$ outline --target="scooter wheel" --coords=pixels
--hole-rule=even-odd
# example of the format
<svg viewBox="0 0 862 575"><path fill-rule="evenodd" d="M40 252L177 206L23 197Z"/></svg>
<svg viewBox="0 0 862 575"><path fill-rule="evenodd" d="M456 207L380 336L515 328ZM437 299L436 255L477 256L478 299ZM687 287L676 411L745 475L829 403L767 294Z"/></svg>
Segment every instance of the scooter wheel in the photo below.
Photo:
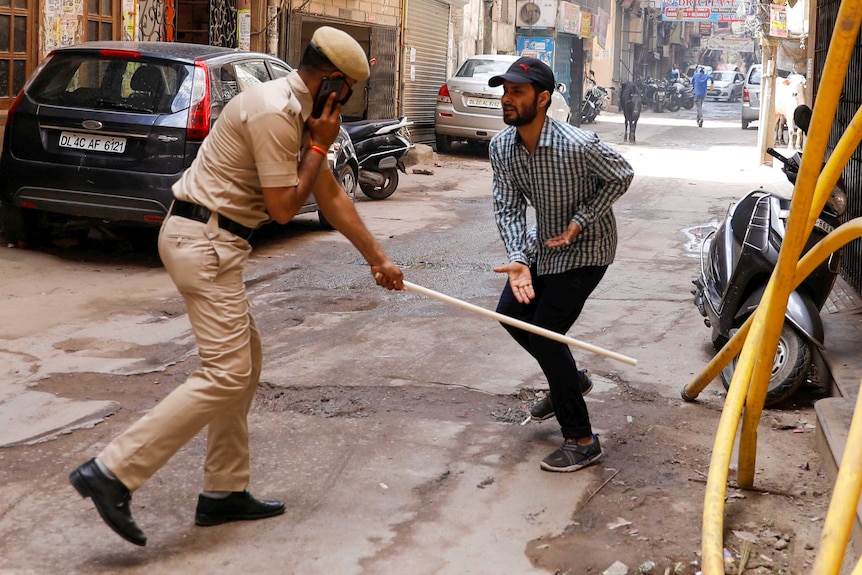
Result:
<svg viewBox="0 0 862 575"><path fill-rule="evenodd" d="M808 375L812 359L811 343L805 339L792 327L786 323L783 326L775 356L765 401L765 407L772 407L784 401L793 395L805 381ZM739 357L737 355L722 371L720 375L724 388L729 389Z"/></svg>
<svg viewBox="0 0 862 575"><path fill-rule="evenodd" d="M399 176L396 168L388 168L380 172L386 180L382 186L376 186L372 184L360 182L360 187L364 195L372 199L379 200L385 199L393 194L399 182Z"/></svg>

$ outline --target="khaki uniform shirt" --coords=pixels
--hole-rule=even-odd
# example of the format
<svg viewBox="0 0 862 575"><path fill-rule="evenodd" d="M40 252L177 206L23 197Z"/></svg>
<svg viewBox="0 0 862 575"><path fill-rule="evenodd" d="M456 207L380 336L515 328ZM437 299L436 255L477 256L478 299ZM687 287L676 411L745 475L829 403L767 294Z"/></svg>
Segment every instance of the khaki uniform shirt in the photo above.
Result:
<svg viewBox="0 0 862 575"><path fill-rule="evenodd" d="M172 189L177 199L198 204L253 229L270 220L266 210L262 192L263 187L289 187L298 185L298 166L302 147L308 143L308 138L303 136L305 122L312 110L313 98L298 73L294 71L286 77L259 84L240 93L227 104L202 145L196 158ZM320 170L328 169L328 163L324 161Z"/></svg>

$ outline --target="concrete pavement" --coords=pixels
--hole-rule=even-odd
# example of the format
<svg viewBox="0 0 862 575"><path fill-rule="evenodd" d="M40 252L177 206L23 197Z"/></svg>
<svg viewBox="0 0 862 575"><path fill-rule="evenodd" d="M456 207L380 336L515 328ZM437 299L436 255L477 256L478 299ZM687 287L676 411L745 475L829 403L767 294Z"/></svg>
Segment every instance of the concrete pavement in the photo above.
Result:
<svg viewBox="0 0 862 575"><path fill-rule="evenodd" d="M559 442L554 425L511 426L513 390L544 387L535 367L495 324L411 294L391 294L368 288L367 270L350 251L329 250L320 270L304 270L297 262L313 253L312 236L340 249L346 242L336 234L317 236L314 232L259 247L248 279L252 305L266 341L264 385L251 419L254 493L288 499L289 513L277 521L198 529L189 524L199 483L203 438L195 439L134 497L133 512L152 539L146 549L129 549L102 525L89 503L74 497L64 475L136 418L195 366L193 360L172 366L193 350L180 304L162 273L133 272L128 292L114 302L126 317L104 329L104 316L94 316L63 333L34 329L33 358L24 357L22 373L52 374L38 388L81 402L109 396L124 407L99 425L42 444L9 450L6 461L17 474L5 484L0 526L0 568L14 572L335 573L546 573L540 557L553 551L553 535L572 530L577 522L601 521L589 513L572 518L582 501L614 471L600 466L574 475L543 474L535 463ZM635 369L586 356L598 385L588 400L597 413L598 430L613 447L608 465L635 468L649 462L635 449L623 459L624 447L690 419L709 419L723 400L721 384L711 384L699 405L679 402L679 389L709 359L708 334L688 295L696 256L696 234L751 185L781 183L781 172L745 163L755 132L740 132L736 122L715 122L698 131L684 114L644 115L637 146L622 145L622 117L608 113L592 128L636 165L636 186L617 206L622 231L619 258L586 310L574 336L638 358ZM501 281L489 269L502 257L488 209L490 171L464 151L444 158L434 177L404 177L403 189L384 203L361 203L362 215L415 282L491 308ZM657 556L672 544L660 538L698 520L697 505L674 494L642 520L640 536L654 536ZM660 473L670 474L711 440L708 431L697 437L684 428L685 438L665 434L684 447L653 460ZM658 395L649 428L639 431L623 399L626 392L639 400ZM649 502L652 482L617 485L627 513ZM590 559L619 555L639 544L639 536L605 550L611 535L598 533ZM76 364L97 386L72 394L77 378L61 376ZM108 283L122 291L122 273Z"/></svg>

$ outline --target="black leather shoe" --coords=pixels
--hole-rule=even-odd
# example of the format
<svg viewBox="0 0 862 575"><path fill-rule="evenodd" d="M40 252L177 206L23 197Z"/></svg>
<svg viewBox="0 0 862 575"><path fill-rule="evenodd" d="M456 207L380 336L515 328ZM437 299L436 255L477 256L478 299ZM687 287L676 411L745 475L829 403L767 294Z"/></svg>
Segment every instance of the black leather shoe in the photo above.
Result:
<svg viewBox="0 0 862 575"><path fill-rule="evenodd" d="M256 499L247 491L231 493L228 497L220 499L199 495L195 518L195 523L200 526L213 526L232 521L261 519L279 515L285 512L285 504L280 501L264 501Z"/></svg>
<svg viewBox="0 0 862 575"><path fill-rule="evenodd" d="M94 458L79 467L69 475L70 482L80 495L85 498L90 497L103 520L119 535L131 543L142 546L146 544L147 538L132 518L129 506L131 498L131 492L118 480L107 477L99 468Z"/></svg>

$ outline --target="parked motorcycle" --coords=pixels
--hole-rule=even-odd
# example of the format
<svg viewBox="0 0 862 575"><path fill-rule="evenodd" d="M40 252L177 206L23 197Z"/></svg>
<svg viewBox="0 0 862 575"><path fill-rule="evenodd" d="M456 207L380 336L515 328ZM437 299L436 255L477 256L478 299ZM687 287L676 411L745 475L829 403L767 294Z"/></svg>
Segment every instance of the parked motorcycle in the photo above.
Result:
<svg viewBox="0 0 862 575"><path fill-rule="evenodd" d="M392 195L396 189L399 181L398 170L406 174L406 170L403 159L413 146L407 127L414 123L403 116L397 119L375 120L341 123L349 135L355 149L359 164L359 186L365 196L374 199L385 199Z"/></svg>
<svg viewBox="0 0 862 575"><path fill-rule="evenodd" d="M695 281L694 302L712 333L711 339L716 348L722 347L758 306L777 261L790 208L790 200L762 190L753 190L730 207L724 220L718 229L705 239L701 251L701 273ZM841 251L839 250L818 266L790 296L768 386L765 405L773 406L790 397L806 380L816 353L824 347L824 329L819 313L826 301L840 269ZM839 181L816 222L804 251L808 250L840 224L839 218L845 211L847 198L843 183ZM802 160L799 152L789 159L770 148L769 153L784 163L783 171L794 184ZM720 373L724 388L729 388L737 362L738 356Z"/></svg>
<svg viewBox="0 0 862 575"><path fill-rule="evenodd" d="M649 77L645 80L639 79L636 84L643 97L645 105L649 107L655 112L661 112L664 110L667 90L667 83L663 80L657 80Z"/></svg>
<svg viewBox="0 0 862 575"><path fill-rule="evenodd" d="M694 95L693 88L685 81L678 79L668 84L665 107L670 111L675 112L681 108L690 109L694 106Z"/></svg>
<svg viewBox="0 0 862 575"><path fill-rule="evenodd" d="M589 76L585 79L593 85L587 91L582 102L581 113L581 124L593 123L600 112L605 110L609 99L607 89L597 85L594 71L590 70Z"/></svg>

